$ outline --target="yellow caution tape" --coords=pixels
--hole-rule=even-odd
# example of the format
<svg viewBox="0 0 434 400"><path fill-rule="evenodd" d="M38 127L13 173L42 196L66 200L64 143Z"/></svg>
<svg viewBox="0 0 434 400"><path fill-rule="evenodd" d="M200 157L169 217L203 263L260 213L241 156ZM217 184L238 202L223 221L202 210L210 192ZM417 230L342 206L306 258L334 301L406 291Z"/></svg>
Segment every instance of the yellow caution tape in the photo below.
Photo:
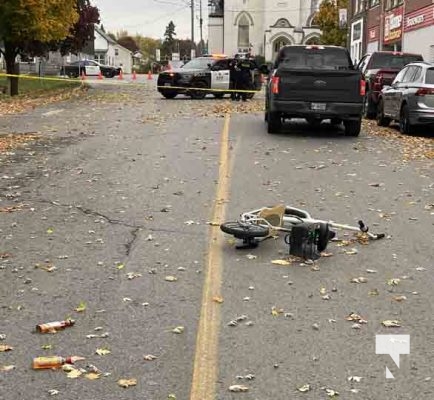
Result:
<svg viewBox="0 0 434 400"><path fill-rule="evenodd" d="M22 74L12 74L0 73L0 77L14 77L22 79L39 80L44 81L56 81L67 82L96 84L115 85L122 84L130 86L143 86L147 83L151 83L150 79L145 82L137 82L133 80L128 80L124 79L114 78L115 80L108 81L105 79L90 80L81 78L73 78L51 77L41 77L32 75ZM188 87L166 86L161 86L157 85L156 88L160 89L173 90L180 90L188 92L195 91L204 91L212 93L218 93L216 92L227 93L256 93L261 90L221 89L202 88Z"/></svg>

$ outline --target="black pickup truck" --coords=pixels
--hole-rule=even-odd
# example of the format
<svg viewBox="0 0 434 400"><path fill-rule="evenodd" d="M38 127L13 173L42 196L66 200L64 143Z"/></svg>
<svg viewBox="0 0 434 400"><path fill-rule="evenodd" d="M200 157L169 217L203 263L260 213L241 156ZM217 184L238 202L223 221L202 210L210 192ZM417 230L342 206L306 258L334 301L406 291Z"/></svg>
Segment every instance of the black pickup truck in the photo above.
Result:
<svg viewBox="0 0 434 400"><path fill-rule="evenodd" d="M265 66L261 66L261 72L270 74L270 79L266 93L266 113L265 118L268 124L268 133L275 133L280 130L284 119L299 118L305 118L311 125L316 125L327 119L336 125L344 123L345 134L349 136L358 136L360 132L365 91L365 82L360 71L354 67L347 49L336 46L308 45L292 45L281 48L271 71Z"/></svg>

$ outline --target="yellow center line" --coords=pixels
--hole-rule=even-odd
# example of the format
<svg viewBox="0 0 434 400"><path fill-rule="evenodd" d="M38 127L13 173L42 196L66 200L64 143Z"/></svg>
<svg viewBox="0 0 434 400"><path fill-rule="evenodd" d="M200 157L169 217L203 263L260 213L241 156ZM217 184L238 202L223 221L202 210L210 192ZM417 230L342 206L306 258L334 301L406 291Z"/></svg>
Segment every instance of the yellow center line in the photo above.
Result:
<svg viewBox="0 0 434 400"><path fill-rule="evenodd" d="M206 274L203 291L202 304L197 336L190 400L214 400L218 375L218 348L220 321L220 305L212 299L221 295L222 275L222 257L221 250L224 241L219 226L211 226L209 244L206 265ZM218 181L212 221L221 223L224 219L229 192L230 179L229 174L229 136L230 114L226 114L224 125L221 135L220 158Z"/></svg>

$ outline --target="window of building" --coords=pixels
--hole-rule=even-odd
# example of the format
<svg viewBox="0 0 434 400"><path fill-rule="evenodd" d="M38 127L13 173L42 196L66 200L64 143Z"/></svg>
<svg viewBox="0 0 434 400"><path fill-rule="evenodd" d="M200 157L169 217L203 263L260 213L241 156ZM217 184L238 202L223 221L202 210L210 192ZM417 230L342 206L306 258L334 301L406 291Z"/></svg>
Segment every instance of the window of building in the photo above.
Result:
<svg viewBox="0 0 434 400"><path fill-rule="evenodd" d="M402 0L387 0L387 9L391 9L396 7L402 4L403 4L404 1Z"/></svg>
<svg viewBox="0 0 434 400"><path fill-rule="evenodd" d="M250 30L249 22L248 18L244 15L240 18L240 20L238 24L238 47L249 47L250 45L249 28Z"/></svg>
<svg viewBox="0 0 434 400"><path fill-rule="evenodd" d="M118 56L119 54L119 49L116 48L115 51L115 56Z"/></svg>

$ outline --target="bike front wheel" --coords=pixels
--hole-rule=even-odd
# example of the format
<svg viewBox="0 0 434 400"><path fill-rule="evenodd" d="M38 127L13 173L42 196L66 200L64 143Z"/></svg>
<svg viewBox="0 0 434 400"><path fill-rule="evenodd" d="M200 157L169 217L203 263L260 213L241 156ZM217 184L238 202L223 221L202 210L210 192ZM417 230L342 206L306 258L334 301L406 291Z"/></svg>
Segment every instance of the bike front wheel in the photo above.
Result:
<svg viewBox="0 0 434 400"><path fill-rule="evenodd" d="M269 235L269 228L259 225L251 223L247 223L243 224L237 221L232 222L226 222L221 225L220 228L223 232L232 235L236 238L241 239L249 239L261 237L265 237Z"/></svg>

